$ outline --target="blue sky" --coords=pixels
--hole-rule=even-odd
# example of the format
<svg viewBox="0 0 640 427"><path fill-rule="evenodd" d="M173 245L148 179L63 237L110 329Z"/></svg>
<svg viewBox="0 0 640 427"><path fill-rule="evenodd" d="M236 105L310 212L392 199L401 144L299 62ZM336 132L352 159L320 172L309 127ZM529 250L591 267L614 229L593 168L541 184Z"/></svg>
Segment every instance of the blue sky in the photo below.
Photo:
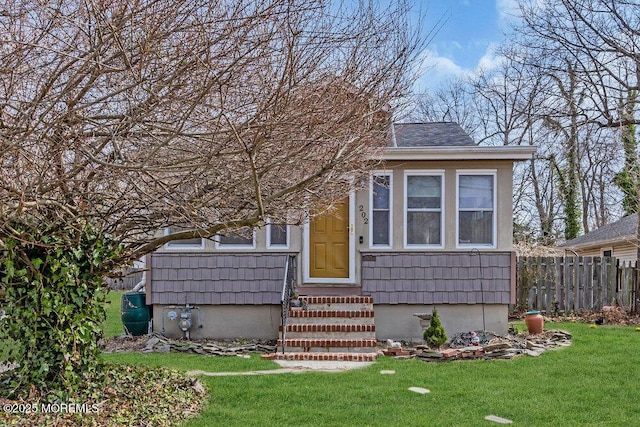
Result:
<svg viewBox="0 0 640 427"><path fill-rule="evenodd" d="M446 21L424 53L426 60L424 65L426 69L424 73L417 83L416 90L421 91L435 89L448 79L472 73L480 67L486 68L495 66L498 59L493 52L494 46L502 41L502 32L508 28L508 24L517 10L517 0L431 0L421 5L426 11L425 25L430 28L442 17Z"/></svg>

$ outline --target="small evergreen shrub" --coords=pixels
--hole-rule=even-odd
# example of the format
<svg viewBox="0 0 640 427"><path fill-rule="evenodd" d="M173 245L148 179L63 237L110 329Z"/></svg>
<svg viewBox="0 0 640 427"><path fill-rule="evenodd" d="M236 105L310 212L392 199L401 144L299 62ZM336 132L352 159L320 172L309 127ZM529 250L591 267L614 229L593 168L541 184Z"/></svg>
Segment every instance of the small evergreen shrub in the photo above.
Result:
<svg viewBox="0 0 640 427"><path fill-rule="evenodd" d="M431 320L430 325L424 332L423 337L426 343L431 347L439 348L440 347L447 342L448 338L445 330L442 325L438 315L437 309L434 307Z"/></svg>

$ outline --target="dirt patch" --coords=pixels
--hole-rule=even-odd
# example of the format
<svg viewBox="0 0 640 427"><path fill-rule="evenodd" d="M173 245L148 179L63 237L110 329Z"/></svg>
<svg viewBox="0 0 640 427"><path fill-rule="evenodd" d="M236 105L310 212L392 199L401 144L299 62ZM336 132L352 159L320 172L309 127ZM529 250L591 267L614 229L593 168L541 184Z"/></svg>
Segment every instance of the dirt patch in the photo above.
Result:
<svg viewBox="0 0 640 427"><path fill-rule="evenodd" d="M136 336L122 335L116 337L100 340L99 345L103 352L108 353L141 351L145 348L146 344L149 339L149 335Z"/></svg>

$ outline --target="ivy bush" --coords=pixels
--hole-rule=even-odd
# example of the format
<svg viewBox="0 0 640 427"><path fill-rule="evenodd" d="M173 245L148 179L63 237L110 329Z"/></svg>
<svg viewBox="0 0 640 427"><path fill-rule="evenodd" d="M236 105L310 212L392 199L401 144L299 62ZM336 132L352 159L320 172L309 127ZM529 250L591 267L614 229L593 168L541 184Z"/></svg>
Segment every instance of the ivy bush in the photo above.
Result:
<svg viewBox="0 0 640 427"><path fill-rule="evenodd" d="M105 318L103 303L107 290L103 284L103 271L119 254L122 249L89 224L76 224L68 222L51 222L43 225L36 220L10 224L14 238L0 231L0 281L6 292L6 310L9 316L4 319L7 336L17 344L8 361L19 364L16 369L0 377L0 394L7 398L22 397L35 391L49 395L52 401L66 399L78 393L86 382L96 380L99 369L98 341L102 334L101 325Z"/></svg>

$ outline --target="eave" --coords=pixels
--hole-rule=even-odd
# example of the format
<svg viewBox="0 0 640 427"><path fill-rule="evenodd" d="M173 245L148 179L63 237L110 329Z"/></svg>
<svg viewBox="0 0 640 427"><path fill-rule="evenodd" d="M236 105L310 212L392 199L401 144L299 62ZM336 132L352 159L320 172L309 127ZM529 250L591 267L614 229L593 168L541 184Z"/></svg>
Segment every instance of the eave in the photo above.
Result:
<svg viewBox="0 0 640 427"><path fill-rule="evenodd" d="M538 148L534 146L454 146L439 147L430 146L428 147L389 147L384 149L382 155L382 160L400 160L404 161L409 160L502 160L521 161L530 160Z"/></svg>
<svg viewBox="0 0 640 427"><path fill-rule="evenodd" d="M569 245L565 244L558 246L562 249L577 250L585 250L604 247L628 243L628 244L635 245L636 235L627 235L625 236L617 236L612 238L586 242Z"/></svg>

